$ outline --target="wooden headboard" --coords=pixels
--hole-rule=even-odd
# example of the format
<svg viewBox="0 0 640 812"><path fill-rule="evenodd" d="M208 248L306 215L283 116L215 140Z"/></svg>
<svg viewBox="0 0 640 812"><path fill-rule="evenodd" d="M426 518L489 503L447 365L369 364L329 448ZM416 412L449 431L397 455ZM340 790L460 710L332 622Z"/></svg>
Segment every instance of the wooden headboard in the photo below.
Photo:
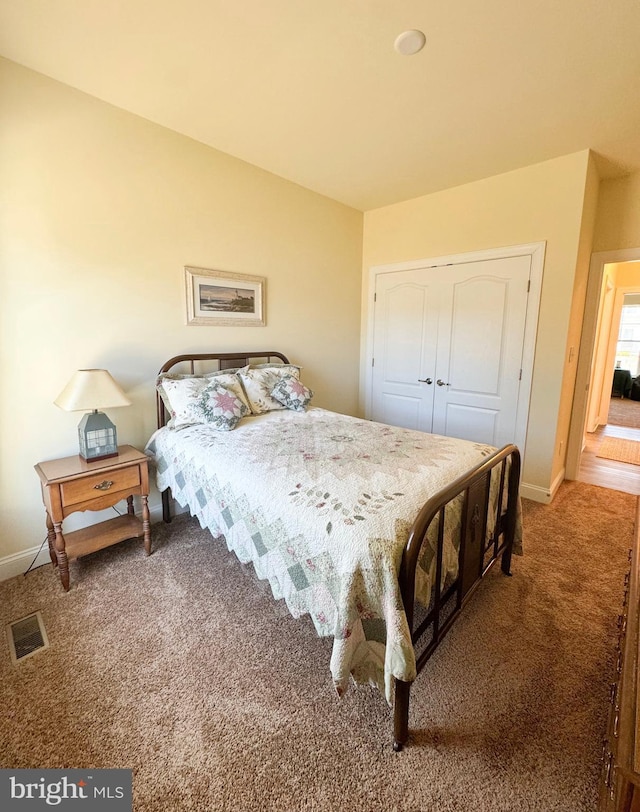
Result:
<svg viewBox="0 0 640 812"><path fill-rule="evenodd" d="M175 367L181 367L176 372L183 372L196 375L196 363L198 362L202 367L207 366L211 368L206 371L233 369L242 367L252 363L270 363L275 361L276 359L285 364L289 362L286 356L276 351L252 351L248 352L186 354L173 357L163 364L157 375L168 372ZM166 424L168 416L162 399L156 390L157 416L158 429Z"/></svg>

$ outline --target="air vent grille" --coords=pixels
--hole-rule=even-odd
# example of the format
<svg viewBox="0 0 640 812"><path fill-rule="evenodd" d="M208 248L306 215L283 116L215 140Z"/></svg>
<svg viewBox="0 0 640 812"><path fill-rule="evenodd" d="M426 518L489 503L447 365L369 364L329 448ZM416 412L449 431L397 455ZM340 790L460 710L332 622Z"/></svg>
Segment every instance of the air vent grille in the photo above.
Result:
<svg viewBox="0 0 640 812"><path fill-rule="evenodd" d="M49 643L40 612L36 612L28 616L12 623L7 626L7 631L11 655L14 663L20 662L38 652L48 648Z"/></svg>

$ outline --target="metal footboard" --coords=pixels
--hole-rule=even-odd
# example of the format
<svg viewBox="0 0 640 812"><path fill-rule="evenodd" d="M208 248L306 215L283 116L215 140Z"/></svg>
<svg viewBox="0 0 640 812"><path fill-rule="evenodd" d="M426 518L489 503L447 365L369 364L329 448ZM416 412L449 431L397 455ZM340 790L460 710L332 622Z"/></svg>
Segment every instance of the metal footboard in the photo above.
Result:
<svg viewBox="0 0 640 812"><path fill-rule="evenodd" d="M503 573L510 575L511 558L518 516L518 495L520 475L520 454L516 445L506 445L427 501L414 522L404 550L399 577L400 589L416 655L417 673L421 670L451 627L481 580L500 556ZM438 522L435 581L428 610L413 628L416 615L415 587L416 571L423 543L436 517ZM459 555L457 576L451 583L442 585L442 573L446 506L456 499L462 499L462 515L459 530ZM394 750L400 751L409 738L408 718L411 683L396 679L394 710ZM496 506L494 529L488 539L487 532L489 513L493 500ZM417 645L430 635L425 647L418 654ZM495 500L490 499L492 481L498 492Z"/></svg>

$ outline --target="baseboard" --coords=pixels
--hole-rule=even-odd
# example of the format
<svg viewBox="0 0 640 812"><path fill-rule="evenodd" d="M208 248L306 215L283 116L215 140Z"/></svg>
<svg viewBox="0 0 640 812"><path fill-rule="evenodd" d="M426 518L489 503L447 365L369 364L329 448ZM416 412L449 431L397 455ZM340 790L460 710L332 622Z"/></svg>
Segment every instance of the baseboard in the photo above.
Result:
<svg viewBox="0 0 640 812"><path fill-rule="evenodd" d="M156 504L149 504L150 516L150 520L152 524L163 521L162 508L162 504L159 500ZM188 513L188 507L182 507L174 500L170 498L170 508L172 516L176 516L182 513Z"/></svg>
<svg viewBox="0 0 640 812"><path fill-rule="evenodd" d="M162 504L159 500L156 504L149 504L150 522L154 524L162 521Z"/></svg>
<svg viewBox="0 0 640 812"><path fill-rule="evenodd" d="M554 480L551 485L551 499L552 501L561 485L564 481L566 477L566 468L563 467Z"/></svg>
<svg viewBox="0 0 640 812"><path fill-rule="evenodd" d="M51 563L48 547L46 540L42 547L37 546L0 558L0 582L25 573L31 564L31 569ZM158 499L149 504L150 520L152 524L162 521L162 502ZM172 504L172 514L176 515L184 510L178 504ZM136 514L141 518L140 510L136 510Z"/></svg>
<svg viewBox="0 0 640 812"><path fill-rule="evenodd" d="M549 489L525 483L521 483L520 492L521 497L526 498L539 503L548 504L552 501L552 497Z"/></svg>
<svg viewBox="0 0 640 812"><path fill-rule="evenodd" d="M49 555L48 544L45 543L41 550L38 546L7 556L0 559L0 582L24 574L34 561L32 568L36 568L45 564L50 564L51 560Z"/></svg>
<svg viewBox="0 0 640 812"><path fill-rule="evenodd" d="M544 504L550 504L555 496L560 486L565 478L565 469L563 468L559 473L549 488L546 488L522 482L520 486L520 495L525 498Z"/></svg>

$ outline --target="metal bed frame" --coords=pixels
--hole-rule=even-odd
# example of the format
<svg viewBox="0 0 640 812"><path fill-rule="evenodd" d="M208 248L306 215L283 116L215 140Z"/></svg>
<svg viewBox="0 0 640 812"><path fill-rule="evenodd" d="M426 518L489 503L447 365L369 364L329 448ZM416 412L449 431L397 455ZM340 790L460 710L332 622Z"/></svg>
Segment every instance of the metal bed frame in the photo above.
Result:
<svg viewBox="0 0 640 812"><path fill-rule="evenodd" d="M509 575L518 511L520 468L520 451L510 443L497 451L429 499L414 520L403 553L399 576L400 591L416 655L417 673L421 671L466 605L481 581L499 558L504 574ZM232 369L258 361L289 363L286 356L276 351L186 354L173 357L160 368L159 374L168 372L177 366L187 364L189 374L195 374L195 364L199 362L216 362L218 370ZM436 575L431 602L426 609L415 601L415 576L421 549L431 525L438 520L438 538L436 556ZM462 498L462 517L459 533L459 563L457 577L450 583L442 584L445 509L448 503ZM409 739L409 706L411 683L395 679L393 749L400 752ZM499 477L497 498L498 514L495 518L493 534L487 540L491 482L495 476ZM167 489L162 494L163 518L165 522L171 522L170 495ZM167 423L167 413L162 398L157 394L158 428Z"/></svg>

